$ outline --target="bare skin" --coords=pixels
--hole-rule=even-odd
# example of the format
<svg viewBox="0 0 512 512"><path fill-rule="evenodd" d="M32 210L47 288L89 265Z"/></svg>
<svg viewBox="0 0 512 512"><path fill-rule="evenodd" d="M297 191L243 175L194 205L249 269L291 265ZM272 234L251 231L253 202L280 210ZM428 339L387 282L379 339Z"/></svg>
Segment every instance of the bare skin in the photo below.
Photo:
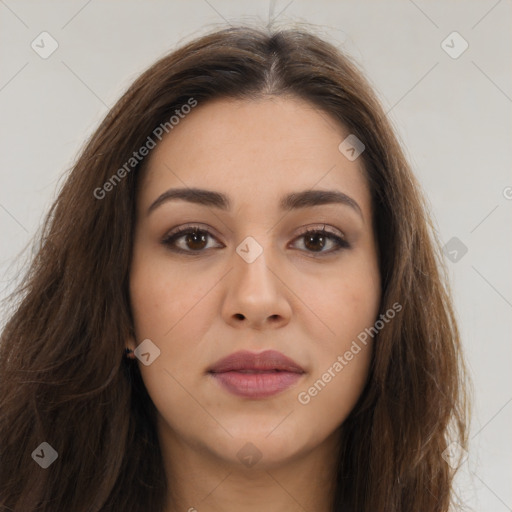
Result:
<svg viewBox="0 0 512 512"><path fill-rule="evenodd" d="M160 354L148 367L138 361L145 385L159 413L157 427L170 489L167 511L230 512L260 512L331 511L338 430L358 400L367 378L372 348L371 340L337 373L332 366L365 328L372 326L377 318L381 292L377 249L372 222L371 198L360 158L350 162L337 148L349 132L306 101L293 98L271 97L255 101L216 100L196 107L150 154L149 166L139 191L130 290L136 337L126 344L133 350L146 338L160 349ZM269 349L277 350L296 361L305 371L294 385L270 397L258 399L237 396L226 390L207 372L210 366L221 358L239 350L258 352ZM336 190L350 197L356 204L323 204L283 211L278 203L284 195L308 190ZM147 213L154 201L171 188L199 188L224 193L232 203L231 211L179 199L164 201ZM202 240L186 234L170 243L167 235L176 228L190 224L208 232ZM309 240L303 231L324 229L350 245L337 250L336 240L318 235ZM319 392L307 392L330 369L330 380ZM253 262L246 261L236 247L262 252ZM310 397L306 404L298 398L300 392ZM180 248L187 253L173 252L172 246Z"/></svg>

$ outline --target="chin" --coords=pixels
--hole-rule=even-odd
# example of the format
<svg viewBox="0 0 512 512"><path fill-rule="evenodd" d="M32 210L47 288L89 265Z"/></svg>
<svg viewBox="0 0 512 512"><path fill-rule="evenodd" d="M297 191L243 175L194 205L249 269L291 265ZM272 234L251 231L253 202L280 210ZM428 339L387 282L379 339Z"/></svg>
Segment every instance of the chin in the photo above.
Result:
<svg viewBox="0 0 512 512"><path fill-rule="evenodd" d="M210 446L211 451L217 454L219 458L224 458L228 464L244 465L249 468L255 467L259 469L270 469L278 467L291 461L301 453L309 451L322 440L317 440L309 445L308 440L313 442L312 435L303 439L299 432L284 428L281 430L282 425L278 426L279 422L274 423L270 428L255 425L253 421L251 426L243 425L227 428L233 437L223 436L223 439L210 440L206 444Z"/></svg>

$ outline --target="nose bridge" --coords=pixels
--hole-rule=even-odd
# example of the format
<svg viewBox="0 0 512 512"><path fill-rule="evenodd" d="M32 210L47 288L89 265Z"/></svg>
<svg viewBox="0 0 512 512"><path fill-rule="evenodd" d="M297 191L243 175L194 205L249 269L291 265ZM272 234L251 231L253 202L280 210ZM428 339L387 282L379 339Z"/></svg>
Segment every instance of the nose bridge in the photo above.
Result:
<svg viewBox="0 0 512 512"><path fill-rule="evenodd" d="M233 271L230 279L223 309L228 323L236 319L244 318L255 327L262 327L267 320L275 321L279 319L282 321L290 316L290 308L280 281L276 276L277 259L273 257L272 238L262 229L254 235L247 236L236 246L233 263Z"/></svg>
<svg viewBox="0 0 512 512"><path fill-rule="evenodd" d="M249 286L258 285L258 289L262 287L267 288L270 283L272 273L269 268L269 257L271 250L269 237L262 234L258 235L245 237L236 247L235 268L236 280L244 283ZM255 238L258 236L261 243Z"/></svg>

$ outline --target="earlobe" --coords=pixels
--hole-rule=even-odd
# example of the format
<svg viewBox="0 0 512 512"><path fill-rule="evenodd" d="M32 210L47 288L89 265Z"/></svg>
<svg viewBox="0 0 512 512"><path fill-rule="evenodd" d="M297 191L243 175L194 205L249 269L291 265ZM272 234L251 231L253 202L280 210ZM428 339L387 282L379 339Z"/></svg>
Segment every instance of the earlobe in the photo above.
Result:
<svg viewBox="0 0 512 512"><path fill-rule="evenodd" d="M123 352L123 356L129 359L135 359L134 351L136 347L136 345L132 337L130 337L125 345L125 348Z"/></svg>
<svg viewBox="0 0 512 512"><path fill-rule="evenodd" d="M135 357L132 349L128 348L125 348L124 352L124 356L129 359L134 359Z"/></svg>

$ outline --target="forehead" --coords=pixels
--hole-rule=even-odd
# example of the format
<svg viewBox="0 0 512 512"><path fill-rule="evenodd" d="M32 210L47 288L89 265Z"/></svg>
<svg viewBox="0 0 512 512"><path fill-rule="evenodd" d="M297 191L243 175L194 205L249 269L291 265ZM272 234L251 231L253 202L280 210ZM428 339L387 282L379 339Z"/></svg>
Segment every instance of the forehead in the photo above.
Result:
<svg viewBox="0 0 512 512"><path fill-rule="evenodd" d="M349 131L330 115L304 100L293 97L268 97L256 100L217 99L196 107L176 125L158 144L149 156L148 166L141 189L141 202L145 205L169 187L195 187L221 191L232 198L235 207L249 206L274 208L285 193L307 189L335 189L353 197L368 214L371 207L369 190L361 157L351 162L338 149L339 144L349 135Z"/></svg>

